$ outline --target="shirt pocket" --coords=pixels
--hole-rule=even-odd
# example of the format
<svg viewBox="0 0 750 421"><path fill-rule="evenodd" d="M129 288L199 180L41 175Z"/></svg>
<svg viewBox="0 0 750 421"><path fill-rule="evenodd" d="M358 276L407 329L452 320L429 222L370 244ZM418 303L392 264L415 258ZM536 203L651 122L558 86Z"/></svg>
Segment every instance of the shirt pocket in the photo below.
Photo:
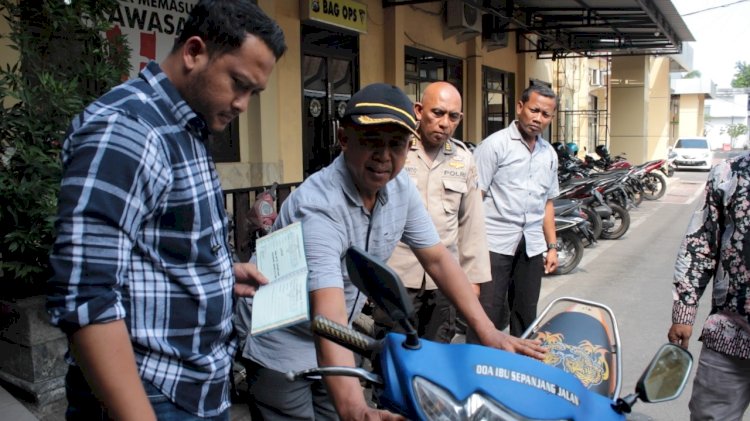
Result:
<svg viewBox="0 0 750 421"><path fill-rule="evenodd" d="M460 207L462 195L466 193L468 189L465 182L463 180L449 179L444 179L443 182L444 189L443 190L442 201L444 209L447 214L456 214Z"/></svg>
<svg viewBox="0 0 750 421"><path fill-rule="evenodd" d="M554 174L554 161L550 158L548 159L542 159L535 161L532 167L532 171L534 183L538 186L541 194L546 194L552 186L552 182L558 182Z"/></svg>

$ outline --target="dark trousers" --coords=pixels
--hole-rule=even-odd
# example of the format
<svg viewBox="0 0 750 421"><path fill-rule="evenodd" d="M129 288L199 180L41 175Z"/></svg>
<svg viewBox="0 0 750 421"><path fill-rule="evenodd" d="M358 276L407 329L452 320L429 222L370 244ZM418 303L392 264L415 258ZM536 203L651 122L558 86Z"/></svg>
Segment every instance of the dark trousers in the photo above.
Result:
<svg viewBox="0 0 750 421"><path fill-rule="evenodd" d="M420 338L443 343L450 343L456 332L456 309L439 289L427 290L423 287L419 289L406 288L414 307L414 316L411 320ZM388 332L404 332L399 324L395 323L381 310L376 308L373 315L375 326L376 336L381 337Z"/></svg>
<svg viewBox="0 0 750 421"><path fill-rule="evenodd" d="M490 252L490 258L492 281L480 285L480 301L485 311L496 327L501 330L505 328L503 321L503 315L507 310L505 306L509 306L510 335L520 337L531 324L536 317L538 299L540 294L541 280L544 270L542 254L530 257L525 254L525 243L522 239L517 249L515 255L511 256ZM466 343L479 343L478 337L472 329L468 329Z"/></svg>
<svg viewBox="0 0 750 421"><path fill-rule="evenodd" d="M322 379L313 380L299 379L291 382L286 378L286 374L266 368L248 359L241 358L241 362L245 365L248 375L247 379L250 391L249 407L253 421L287 421L291 420L306 421L337 421L338 417L331 399L328 394Z"/></svg>

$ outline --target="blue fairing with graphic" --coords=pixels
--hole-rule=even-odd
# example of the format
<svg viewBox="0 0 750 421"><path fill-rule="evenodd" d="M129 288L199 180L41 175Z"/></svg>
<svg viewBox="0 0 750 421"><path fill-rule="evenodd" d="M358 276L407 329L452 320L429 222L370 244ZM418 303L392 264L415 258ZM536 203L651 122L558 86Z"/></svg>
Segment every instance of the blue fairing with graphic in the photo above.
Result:
<svg viewBox="0 0 750 421"><path fill-rule="evenodd" d="M481 394L530 419L556 419L623 420L624 416L613 411L609 398L587 390L575 376L531 358L476 345L462 344L445 345L425 340L420 341L421 348L416 350L407 349L403 346L404 334L390 334L386 337L383 351L380 358L384 383L388 385L380 396L380 403L388 408L406 408L404 415L410 419L424 419L428 418L414 405L417 401L412 384L414 377L421 377L447 390L457 401L462 402L473 394Z"/></svg>

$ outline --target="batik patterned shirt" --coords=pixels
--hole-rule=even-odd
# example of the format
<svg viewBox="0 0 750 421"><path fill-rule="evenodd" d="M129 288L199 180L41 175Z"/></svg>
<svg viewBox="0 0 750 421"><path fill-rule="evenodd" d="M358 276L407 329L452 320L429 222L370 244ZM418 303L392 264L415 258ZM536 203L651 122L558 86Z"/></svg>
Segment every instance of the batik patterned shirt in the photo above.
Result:
<svg viewBox="0 0 750 421"><path fill-rule="evenodd" d="M693 216L677 257L674 279L674 298L672 323L694 325L699 300L713 277L712 304L711 312L704 324L700 338L707 348L727 355L744 359L750 359L750 232L750 153L717 164L710 172L705 191L704 201Z"/></svg>

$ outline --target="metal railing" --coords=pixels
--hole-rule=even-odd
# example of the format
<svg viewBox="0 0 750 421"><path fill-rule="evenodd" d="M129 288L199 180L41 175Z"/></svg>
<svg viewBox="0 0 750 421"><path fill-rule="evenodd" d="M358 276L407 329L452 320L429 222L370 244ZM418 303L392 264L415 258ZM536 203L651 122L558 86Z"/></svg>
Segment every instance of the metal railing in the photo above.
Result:
<svg viewBox="0 0 750 421"><path fill-rule="evenodd" d="M255 250L255 241L258 237L258 231L252 229L250 222L248 218L250 210L259 194L273 186L271 185L244 188L224 190L224 202L228 212L233 222L231 225L230 242L233 243L234 251L239 261L247 261ZM277 194L275 202L275 208L278 213L283 202L295 188L299 186L302 182L277 184Z"/></svg>

